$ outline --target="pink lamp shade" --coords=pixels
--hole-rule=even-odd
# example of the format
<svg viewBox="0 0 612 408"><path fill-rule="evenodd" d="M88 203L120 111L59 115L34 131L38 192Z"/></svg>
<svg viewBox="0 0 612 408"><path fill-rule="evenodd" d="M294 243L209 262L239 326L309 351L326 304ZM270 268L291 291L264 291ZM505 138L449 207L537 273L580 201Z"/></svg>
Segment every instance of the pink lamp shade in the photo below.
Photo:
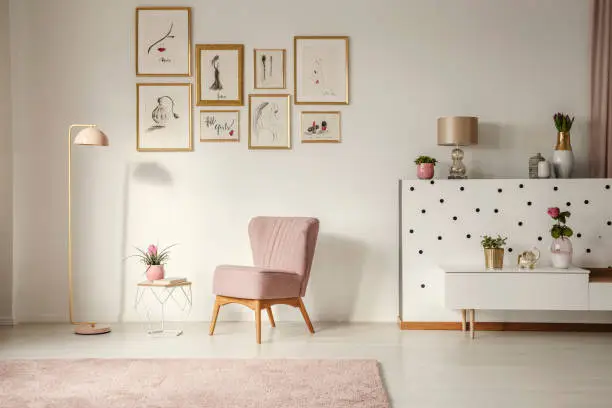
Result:
<svg viewBox="0 0 612 408"><path fill-rule="evenodd" d="M100 130L96 127L86 127L79 132L75 138L74 143L76 145L103 146L108 146L109 142L108 137Z"/></svg>

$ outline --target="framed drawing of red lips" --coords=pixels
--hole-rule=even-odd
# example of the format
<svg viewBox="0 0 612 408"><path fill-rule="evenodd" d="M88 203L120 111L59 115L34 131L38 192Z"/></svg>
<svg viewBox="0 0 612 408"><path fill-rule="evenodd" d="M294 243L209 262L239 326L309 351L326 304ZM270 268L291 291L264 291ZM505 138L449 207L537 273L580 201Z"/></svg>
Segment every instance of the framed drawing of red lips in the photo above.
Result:
<svg viewBox="0 0 612 408"><path fill-rule="evenodd" d="M138 7L136 11L136 25L135 29L136 47L136 76L191 76L191 7Z"/></svg>

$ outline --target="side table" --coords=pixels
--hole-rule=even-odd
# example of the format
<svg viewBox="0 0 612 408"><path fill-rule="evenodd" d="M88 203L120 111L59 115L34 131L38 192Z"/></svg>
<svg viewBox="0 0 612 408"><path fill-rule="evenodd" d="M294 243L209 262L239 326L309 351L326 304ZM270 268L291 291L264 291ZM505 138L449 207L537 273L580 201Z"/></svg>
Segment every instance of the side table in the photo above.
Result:
<svg viewBox="0 0 612 408"><path fill-rule="evenodd" d="M191 282L187 282L174 283L165 285L157 284L151 281L144 281L137 284L137 289L135 301L135 310L141 305L144 307L148 324L148 329L147 333L150 335L169 335L178 336L183 333L182 329L175 329L171 330L165 329L165 313L166 304L171 298L181 311L186 313L183 322L191 311L192 305L192 297ZM147 293L157 301L161 307L161 318L160 327L156 329L152 328L151 313L151 308L147 302Z"/></svg>

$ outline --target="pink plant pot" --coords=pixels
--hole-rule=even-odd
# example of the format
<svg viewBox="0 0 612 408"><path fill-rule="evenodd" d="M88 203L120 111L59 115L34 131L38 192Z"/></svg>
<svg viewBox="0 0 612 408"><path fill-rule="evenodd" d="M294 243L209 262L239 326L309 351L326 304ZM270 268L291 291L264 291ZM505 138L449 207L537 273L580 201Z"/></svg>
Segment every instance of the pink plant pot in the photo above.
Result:
<svg viewBox="0 0 612 408"><path fill-rule="evenodd" d="M417 177L420 179L432 179L434 175L434 164L432 163L425 163L417 165Z"/></svg>
<svg viewBox="0 0 612 408"><path fill-rule="evenodd" d="M164 266L162 265L151 265L147 267L146 274L146 278L150 281L163 279L165 274Z"/></svg>

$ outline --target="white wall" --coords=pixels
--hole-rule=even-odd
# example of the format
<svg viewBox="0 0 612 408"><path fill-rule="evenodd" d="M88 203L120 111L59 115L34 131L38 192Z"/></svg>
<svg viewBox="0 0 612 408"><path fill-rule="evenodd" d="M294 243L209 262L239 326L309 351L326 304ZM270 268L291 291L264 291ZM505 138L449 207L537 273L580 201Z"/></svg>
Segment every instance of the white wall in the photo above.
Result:
<svg viewBox="0 0 612 408"><path fill-rule="evenodd" d="M287 48L291 62L293 35L349 35L351 39L351 104L342 109L343 141L340 145L295 145L292 151L248 151L245 133L241 144L196 144L193 153L136 153L135 148L135 83L156 81L134 77L134 1L11 0L11 10L15 207L15 314L20 321L66 320L66 129L71 122L97 122L111 138L111 148L75 150L75 220L78 317L108 320L140 318L131 310L135 285L143 268L134 261L121 262L134 246L159 240L162 245L178 242L169 269L171 275L186 275L194 281L195 301L191 319L208 320L212 304L211 279L215 264L250 262L246 228L249 217L260 214L320 216L322 228L306 304L315 320L394 321L397 315L397 179L414 174L413 159L419 154L430 154L446 160L450 149L435 146L437 116L465 114L481 117L481 145L466 150L472 177L526 177L528 156L538 151L549 154L556 135L550 119L554 111L570 111L578 117L573 142L582 175L586 170L589 63L589 3L569 0L356 1L186 0L180 3L193 6L193 43L245 43L246 93L252 90L252 48ZM249 312L234 307L221 318L251 318ZM296 310L279 309L279 319L300 319ZM299 111L313 108L293 107L294 143ZM169 1L149 0L146 5L169 5ZM242 129L246 129L246 107L242 108ZM288 72L289 90L293 85L291 63Z"/></svg>
<svg viewBox="0 0 612 408"><path fill-rule="evenodd" d="M13 198L11 124L10 62L9 37L9 0L0 0L0 324L12 322L12 236L13 232L12 225L12 202Z"/></svg>

